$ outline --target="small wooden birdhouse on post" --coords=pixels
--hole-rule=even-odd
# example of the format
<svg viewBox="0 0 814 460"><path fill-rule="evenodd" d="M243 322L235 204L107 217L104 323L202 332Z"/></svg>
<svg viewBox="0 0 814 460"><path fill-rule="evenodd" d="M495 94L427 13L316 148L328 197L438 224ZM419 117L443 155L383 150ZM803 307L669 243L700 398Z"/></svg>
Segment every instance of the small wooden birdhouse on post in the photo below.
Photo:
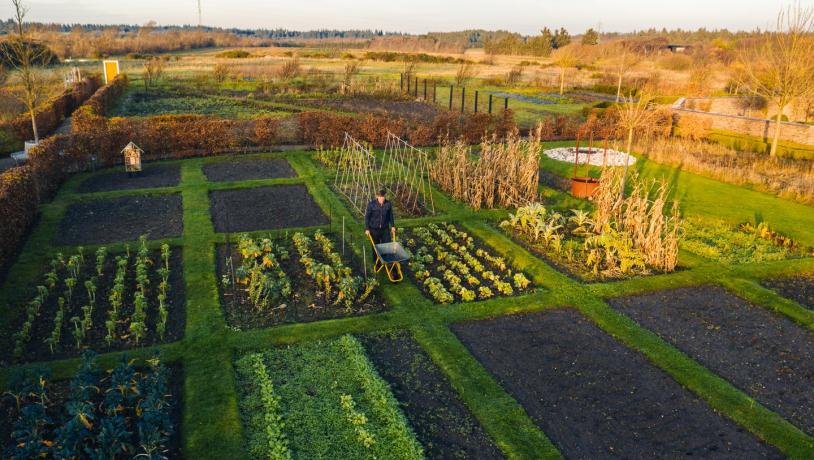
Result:
<svg viewBox="0 0 814 460"><path fill-rule="evenodd" d="M124 157L125 171L130 175L141 172L142 168L141 157L144 151L131 141L127 145L121 152Z"/></svg>

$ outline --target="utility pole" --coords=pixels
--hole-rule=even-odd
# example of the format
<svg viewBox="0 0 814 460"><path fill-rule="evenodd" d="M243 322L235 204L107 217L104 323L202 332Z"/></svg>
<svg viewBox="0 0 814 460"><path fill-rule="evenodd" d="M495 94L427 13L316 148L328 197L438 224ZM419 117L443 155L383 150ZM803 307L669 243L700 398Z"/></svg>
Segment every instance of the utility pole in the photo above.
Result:
<svg viewBox="0 0 814 460"><path fill-rule="evenodd" d="M197 0L198 14L198 26L199 28L202 27L202 15L201 0Z"/></svg>

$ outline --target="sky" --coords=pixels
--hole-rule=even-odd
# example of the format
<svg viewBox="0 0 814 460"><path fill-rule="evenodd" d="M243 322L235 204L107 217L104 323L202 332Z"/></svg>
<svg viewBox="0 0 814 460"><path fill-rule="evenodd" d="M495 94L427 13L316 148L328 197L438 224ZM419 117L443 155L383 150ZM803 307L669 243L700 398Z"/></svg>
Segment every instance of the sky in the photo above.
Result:
<svg viewBox="0 0 814 460"><path fill-rule="evenodd" d="M282 0L201 0L204 25L246 28L284 28L293 30L334 29L382 29L388 31L419 33L481 28L491 30L503 29L526 34L537 34L542 27L563 27L576 34L592 27L605 31L625 32L655 27L694 29L705 27L709 29L751 30L770 27L780 9L790 4L790 0L491 0ZM27 0L29 11L28 20L38 22L140 24L153 20L161 25L197 23L197 0ZM9 18L11 14L11 0L0 0L0 18ZM814 7L814 0L799 0L803 6Z"/></svg>

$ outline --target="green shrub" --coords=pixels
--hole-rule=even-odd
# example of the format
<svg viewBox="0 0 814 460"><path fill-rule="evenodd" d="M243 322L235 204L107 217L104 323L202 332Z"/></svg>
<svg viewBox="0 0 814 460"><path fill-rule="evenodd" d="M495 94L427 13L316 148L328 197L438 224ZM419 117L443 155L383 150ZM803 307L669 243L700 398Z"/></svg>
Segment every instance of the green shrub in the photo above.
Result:
<svg viewBox="0 0 814 460"><path fill-rule="evenodd" d="M248 51L242 50L229 50L218 53L214 57L221 58L238 59L251 57L252 55Z"/></svg>

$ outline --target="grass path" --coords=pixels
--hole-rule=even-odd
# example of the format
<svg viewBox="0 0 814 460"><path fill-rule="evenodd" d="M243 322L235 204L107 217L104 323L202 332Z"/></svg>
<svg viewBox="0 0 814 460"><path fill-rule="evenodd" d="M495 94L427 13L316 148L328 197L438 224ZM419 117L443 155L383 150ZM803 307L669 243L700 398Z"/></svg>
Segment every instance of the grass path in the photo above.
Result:
<svg viewBox="0 0 814 460"><path fill-rule="evenodd" d="M184 456L195 459L222 458L224 451L233 459L248 458L240 418L233 362L238 355L279 345L355 333L408 328L448 378L485 429L508 459L560 458L555 446L520 406L470 353L449 329L449 323L573 305L597 325L625 345L641 353L716 410L792 457L814 456L814 439L649 331L607 306L605 299L673 287L711 283L726 287L751 301L814 330L814 313L758 285L757 279L814 270L814 260L793 260L745 266L724 266L709 261L692 259L691 268L672 274L611 283L581 284L559 273L485 221L499 218L504 212L475 213L435 191L441 215L431 218L399 220L400 227L445 219L457 222L531 277L540 290L522 296L443 306L430 303L411 282L384 286L380 291L393 309L379 314L301 324L287 324L264 329L241 331L228 328L219 304L215 271L215 244L225 241L226 235L215 233L209 215L208 190L225 188L223 184L209 184L200 170L207 159L182 160L182 181L178 187L154 190L150 193L181 192L184 206L184 238L150 242L151 247L166 242L182 246L187 300L186 336L181 341L159 347L168 361L183 364L184 378L182 441ZM814 241L814 209L647 162L640 162L644 175L668 175L676 186L687 214L720 215L733 222L751 218L758 210L771 224L813 245ZM44 206L42 217L0 292L0 316L8 325L17 313L10 308L37 274L51 252L68 248L54 248L50 243L66 205L80 198L74 192L86 174L72 178L51 204ZM361 235L362 221L348 210L327 185L332 175L314 163L307 152L260 155L288 158L299 178L230 183L229 188L294 183L305 184L323 211L332 217L328 229L337 229L344 217L348 232ZM71 375L77 367L78 359L47 362L58 379ZM120 353L101 354L100 366L113 366ZM0 370L0 389L5 388L10 373L25 366ZM569 167L547 163L543 165L567 176ZM128 352L133 357L146 356L150 348ZM352 249L361 253L362 239L355 237ZM94 194L93 198L116 196L118 192Z"/></svg>

